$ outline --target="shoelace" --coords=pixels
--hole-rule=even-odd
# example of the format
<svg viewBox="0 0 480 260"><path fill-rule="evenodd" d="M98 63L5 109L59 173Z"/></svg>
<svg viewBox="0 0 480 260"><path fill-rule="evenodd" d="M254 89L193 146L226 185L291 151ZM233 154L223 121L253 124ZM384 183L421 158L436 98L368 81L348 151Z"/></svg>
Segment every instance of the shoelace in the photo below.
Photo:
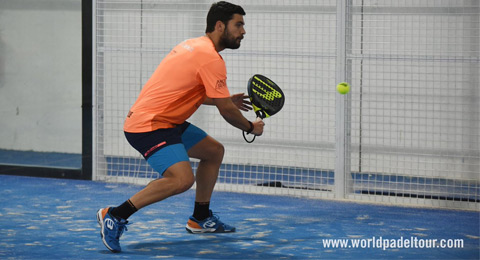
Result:
<svg viewBox="0 0 480 260"><path fill-rule="evenodd" d="M116 239L119 239L123 233L124 231L128 231L127 225L131 224L127 221L128 222L123 222L123 223L119 221L117 223L117 227L118 227L116 231Z"/></svg>
<svg viewBox="0 0 480 260"><path fill-rule="evenodd" d="M211 215L210 219L214 221L218 225L223 226L223 228L225 228L229 227L228 225L220 221L220 217L216 214L216 211L215 213L211 211Z"/></svg>
<svg viewBox="0 0 480 260"><path fill-rule="evenodd" d="M213 212L211 214L211 218L216 221L220 219L220 217L216 214Z"/></svg>

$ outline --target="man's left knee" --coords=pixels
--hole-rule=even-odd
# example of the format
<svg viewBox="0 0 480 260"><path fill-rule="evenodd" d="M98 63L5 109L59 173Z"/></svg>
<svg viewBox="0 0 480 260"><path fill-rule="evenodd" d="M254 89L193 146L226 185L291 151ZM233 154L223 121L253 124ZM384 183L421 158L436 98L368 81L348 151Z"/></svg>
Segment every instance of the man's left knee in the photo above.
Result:
<svg viewBox="0 0 480 260"><path fill-rule="evenodd" d="M219 160L223 160L224 152L225 154L225 149L222 143L216 142L215 145L213 145L211 149L211 153L214 158Z"/></svg>

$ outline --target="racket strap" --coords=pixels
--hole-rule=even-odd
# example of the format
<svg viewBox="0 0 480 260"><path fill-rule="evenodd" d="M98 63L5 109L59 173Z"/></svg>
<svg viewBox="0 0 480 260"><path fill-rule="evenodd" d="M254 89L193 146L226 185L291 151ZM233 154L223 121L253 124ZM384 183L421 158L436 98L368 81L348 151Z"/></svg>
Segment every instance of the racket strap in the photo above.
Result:
<svg viewBox="0 0 480 260"><path fill-rule="evenodd" d="M245 131L242 131L244 140L248 143L252 143L254 141L256 136L254 135L253 134L253 139L252 140L248 140L246 137L246 135L250 134L245 132Z"/></svg>

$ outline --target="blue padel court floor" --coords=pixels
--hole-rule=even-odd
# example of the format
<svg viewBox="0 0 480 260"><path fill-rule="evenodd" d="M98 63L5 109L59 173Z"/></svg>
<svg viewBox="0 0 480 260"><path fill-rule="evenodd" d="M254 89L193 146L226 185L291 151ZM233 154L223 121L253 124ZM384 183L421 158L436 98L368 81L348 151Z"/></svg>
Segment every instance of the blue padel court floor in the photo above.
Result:
<svg viewBox="0 0 480 260"><path fill-rule="evenodd" d="M194 194L192 190L143 209L130 218L131 223L121 239L123 252L116 254L111 253L102 244L95 216L97 210L102 207L119 205L142 187L134 185L105 183L73 180L37 178L0 175L0 259L340 259L479 259L480 242L479 237L479 212L395 207L287 197L218 192L214 193L211 207L224 222L236 226L238 232L229 234L192 235L186 232L184 227L193 207ZM432 248L431 243L434 239L446 241L444 246L454 246L454 241L462 241L461 248ZM344 248L338 243L336 248L330 243L344 241Z"/></svg>

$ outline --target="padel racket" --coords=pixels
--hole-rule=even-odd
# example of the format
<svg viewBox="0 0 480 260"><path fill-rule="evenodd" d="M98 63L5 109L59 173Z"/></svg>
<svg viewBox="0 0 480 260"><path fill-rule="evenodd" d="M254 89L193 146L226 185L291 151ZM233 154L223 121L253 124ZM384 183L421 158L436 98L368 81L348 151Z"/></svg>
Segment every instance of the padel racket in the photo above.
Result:
<svg viewBox="0 0 480 260"><path fill-rule="evenodd" d="M259 118L263 119L272 116L280 111L283 107L285 101L285 97L283 92L278 85L268 78L259 74L257 74L250 78L247 85L247 89L249 97L253 107L254 111ZM243 136L246 142L251 143L255 140L255 135L252 140L248 141L243 131Z"/></svg>

